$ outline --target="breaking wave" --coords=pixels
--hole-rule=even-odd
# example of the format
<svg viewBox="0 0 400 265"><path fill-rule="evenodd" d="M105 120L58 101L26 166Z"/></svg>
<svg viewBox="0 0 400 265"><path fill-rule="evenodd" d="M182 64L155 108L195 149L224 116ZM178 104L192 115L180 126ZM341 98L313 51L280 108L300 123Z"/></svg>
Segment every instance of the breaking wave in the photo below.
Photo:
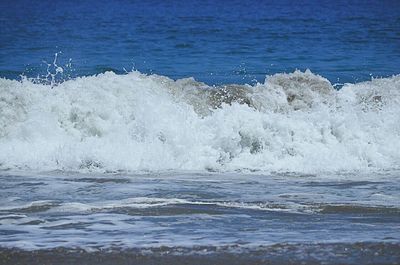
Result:
<svg viewBox="0 0 400 265"><path fill-rule="evenodd" d="M174 80L164 76L142 74L136 71L121 75L112 72L69 80L56 84L46 84L25 78L21 81L0 79L0 169L93 171L108 172L116 171L169 170L211 170L222 171L245 170L313 172L348 170L395 169L400 163L400 75L353 84L346 84L337 91L328 80L308 71L267 76L265 82L252 85L237 85L209 86L190 78Z"/></svg>

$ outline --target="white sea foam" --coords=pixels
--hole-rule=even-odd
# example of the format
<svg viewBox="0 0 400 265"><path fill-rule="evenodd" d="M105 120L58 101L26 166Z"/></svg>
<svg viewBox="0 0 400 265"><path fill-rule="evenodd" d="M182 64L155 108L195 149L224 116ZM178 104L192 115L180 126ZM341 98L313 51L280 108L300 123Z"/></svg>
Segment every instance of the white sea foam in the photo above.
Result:
<svg viewBox="0 0 400 265"><path fill-rule="evenodd" d="M356 84L346 84L337 92L328 80L312 73L296 71L290 74L278 74L267 77L265 83L253 85L229 85L218 87L210 87L191 78L174 81L166 77L155 75L145 75L135 71L121 76L111 72L93 76L77 78L54 85L42 84L26 79L22 81L0 79L0 168L36 170L110 171L121 170L133 171L148 170L209 170L226 171L246 169L253 170L310 172L396 168L400 163L400 75Z"/></svg>

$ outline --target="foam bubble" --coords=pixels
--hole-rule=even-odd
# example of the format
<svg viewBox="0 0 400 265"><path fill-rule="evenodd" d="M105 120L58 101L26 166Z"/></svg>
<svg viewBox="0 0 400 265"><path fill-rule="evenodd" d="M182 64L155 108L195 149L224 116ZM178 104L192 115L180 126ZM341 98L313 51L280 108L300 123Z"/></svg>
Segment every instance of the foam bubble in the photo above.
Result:
<svg viewBox="0 0 400 265"><path fill-rule="evenodd" d="M337 92L328 80L309 71L275 75L267 77L265 82L253 86L232 84L216 87L211 87L192 78L173 80L163 76L142 74L135 71L120 76L112 72L69 80L56 84L45 84L26 79L21 81L0 79L0 168L35 170L111 171L120 170L132 171L143 170L212 170L223 171L240 170L291 171L304 172L396 168L400 160L400 75L354 84L346 84Z"/></svg>

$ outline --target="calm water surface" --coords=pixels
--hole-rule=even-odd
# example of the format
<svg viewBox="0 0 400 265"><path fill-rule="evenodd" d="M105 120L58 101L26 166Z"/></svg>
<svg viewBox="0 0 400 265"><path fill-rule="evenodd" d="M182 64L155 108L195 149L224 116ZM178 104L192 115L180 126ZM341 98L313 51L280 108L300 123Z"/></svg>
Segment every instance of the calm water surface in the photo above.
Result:
<svg viewBox="0 0 400 265"><path fill-rule="evenodd" d="M389 76L400 72L400 5L398 1L238 1L110 1L28 1L18 0L0 2L0 76L15 79L22 73L28 76L34 76L46 73L46 63L52 63L54 53L61 51L59 65L71 64L63 77L95 74L109 70L120 72L134 68L146 73L156 73L175 78L192 77L211 84L232 83L252 83L256 80L263 81L266 74L271 74L309 68L314 72L326 77L333 83L353 82L369 80L371 76Z"/></svg>

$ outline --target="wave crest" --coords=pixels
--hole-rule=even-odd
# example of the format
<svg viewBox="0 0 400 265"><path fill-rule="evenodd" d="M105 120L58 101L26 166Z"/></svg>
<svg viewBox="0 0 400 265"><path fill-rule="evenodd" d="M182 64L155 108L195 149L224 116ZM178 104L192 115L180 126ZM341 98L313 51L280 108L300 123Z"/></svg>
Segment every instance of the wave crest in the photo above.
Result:
<svg viewBox="0 0 400 265"><path fill-rule="evenodd" d="M13 168L43 170L95 170L104 171L127 170L164 170L173 169L196 170L210 169L219 171L248 169L252 170L317 171L375 169L396 167L400 161L400 108L400 75L354 84L346 84L337 91L328 80L308 71L268 76L265 82L253 86L233 84L218 86L209 86L190 78L175 81L165 76L149 75L133 72L123 75L118 75L112 72L65 81L56 86L37 83L26 79L20 81L0 79L0 168Z"/></svg>

